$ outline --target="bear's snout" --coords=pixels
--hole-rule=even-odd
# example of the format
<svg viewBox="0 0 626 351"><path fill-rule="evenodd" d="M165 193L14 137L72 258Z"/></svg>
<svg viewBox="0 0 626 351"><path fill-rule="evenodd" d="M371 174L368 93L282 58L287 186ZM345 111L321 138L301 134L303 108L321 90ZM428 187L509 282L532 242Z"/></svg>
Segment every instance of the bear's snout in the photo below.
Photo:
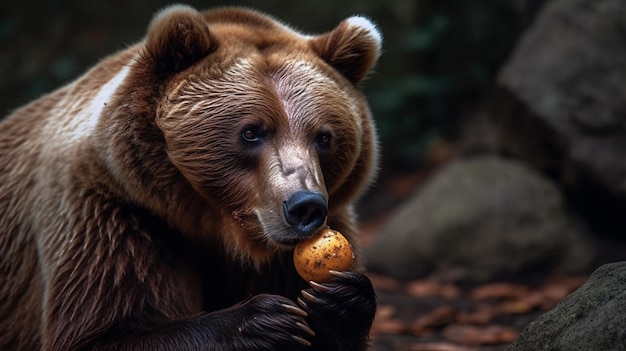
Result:
<svg viewBox="0 0 626 351"><path fill-rule="evenodd" d="M283 202L283 208L285 220L302 235L307 236L311 235L324 224L328 212L328 208L326 198L321 194L317 192L305 191L297 191L290 196L287 200Z"/></svg>

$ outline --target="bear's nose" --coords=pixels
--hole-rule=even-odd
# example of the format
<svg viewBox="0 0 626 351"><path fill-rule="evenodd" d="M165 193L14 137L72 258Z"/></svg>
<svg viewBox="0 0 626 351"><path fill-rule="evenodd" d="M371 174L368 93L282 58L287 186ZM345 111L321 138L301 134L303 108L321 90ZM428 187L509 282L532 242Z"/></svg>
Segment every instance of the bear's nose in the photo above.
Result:
<svg viewBox="0 0 626 351"><path fill-rule="evenodd" d="M284 215L287 222L295 228L299 233L307 236L312 234L316 230L323 224L328 213L328 209L325 197L321 193L306 191L297 191L288 198L283 204Z"/></svg>

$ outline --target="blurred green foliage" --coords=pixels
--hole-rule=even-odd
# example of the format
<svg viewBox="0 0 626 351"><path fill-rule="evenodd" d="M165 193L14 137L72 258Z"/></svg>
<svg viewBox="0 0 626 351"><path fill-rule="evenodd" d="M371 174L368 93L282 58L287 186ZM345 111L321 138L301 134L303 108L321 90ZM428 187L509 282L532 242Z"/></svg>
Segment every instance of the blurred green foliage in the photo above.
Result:
<svg viewBox="0 0 626 351"><path fill-rule="evenodd" d="M376 114L384 149L383 154L386 166L398 169L411 169L419 165L433 141L454 138L458 130L459 122L466 110L476 107L489 92L492 86L494 75L511 50L518 35L524 25L523 18L509 2L498 0L486 0L471 3L447 1L421 0L416 2L416 20L398 36L397 41L390 43L395 54L403 58L394 57L391 70L378 77L379 81L369 92L373 109Z"/></svg>

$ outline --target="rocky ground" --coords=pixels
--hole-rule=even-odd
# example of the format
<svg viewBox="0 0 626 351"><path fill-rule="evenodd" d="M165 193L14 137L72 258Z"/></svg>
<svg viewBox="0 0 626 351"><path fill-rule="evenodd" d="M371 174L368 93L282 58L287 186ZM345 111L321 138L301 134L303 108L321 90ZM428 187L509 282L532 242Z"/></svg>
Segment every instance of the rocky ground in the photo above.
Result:
<svg viewBox="0 0 626 351"><path fill-rule="evenodd" d="M370 273L378 298L378 310L372 331L372 344L375 351L407 350L412 351L456 351L505 350L525 326L553 307L560 301L586 281L587 275L569 275L541 273L478 283L465 283L453 282L442 272L417 279L397 279L385 274ZM388 210L362 219L362 237L365 248L369 248L374 240L379 237L381 230L395 214L403 201L429 177L424 172L398 177L385 177L371 195L365 198L361 211L367 213L376 209L376 204L386 203Z"/></svg>
<svg viewBox="0 0 626 351"><path fill-rule="evenodd" d="M468 286L439 282L434 279L429 279L401 282L382 276L372 275L378 296L378 311L372 331L374 350L378 351L397 350L432 351L505 350L525 326L553 307L570 293L579 287L587 278L583 276L551 276L542 281L530 283L497 282Z"/></svg>

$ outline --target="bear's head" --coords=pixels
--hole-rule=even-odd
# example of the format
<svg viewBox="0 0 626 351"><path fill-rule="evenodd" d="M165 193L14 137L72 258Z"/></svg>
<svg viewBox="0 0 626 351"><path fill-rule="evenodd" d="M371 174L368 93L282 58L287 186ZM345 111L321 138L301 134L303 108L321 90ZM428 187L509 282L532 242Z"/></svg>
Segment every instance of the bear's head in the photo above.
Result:
<svg viewBox="0 0 626 351"><path fill-rule="evenodd" d="M321 226L334 225L334 218L351 212L350 206L373 178L377 161L377 145L369 108L358 86L378 59L382 38L373 24L363 17L351 17L341 22L333 31L317 36L302 35L268 16L244 9L222 9L203 13L181 5L165 9L153 19L136 65L159 84L155 123L164 138L168 161L209 208L202 218L204 235L218 228L223 242L240 256L262 262L277 251L290 248L301 239L313 235Z"/></svg>

